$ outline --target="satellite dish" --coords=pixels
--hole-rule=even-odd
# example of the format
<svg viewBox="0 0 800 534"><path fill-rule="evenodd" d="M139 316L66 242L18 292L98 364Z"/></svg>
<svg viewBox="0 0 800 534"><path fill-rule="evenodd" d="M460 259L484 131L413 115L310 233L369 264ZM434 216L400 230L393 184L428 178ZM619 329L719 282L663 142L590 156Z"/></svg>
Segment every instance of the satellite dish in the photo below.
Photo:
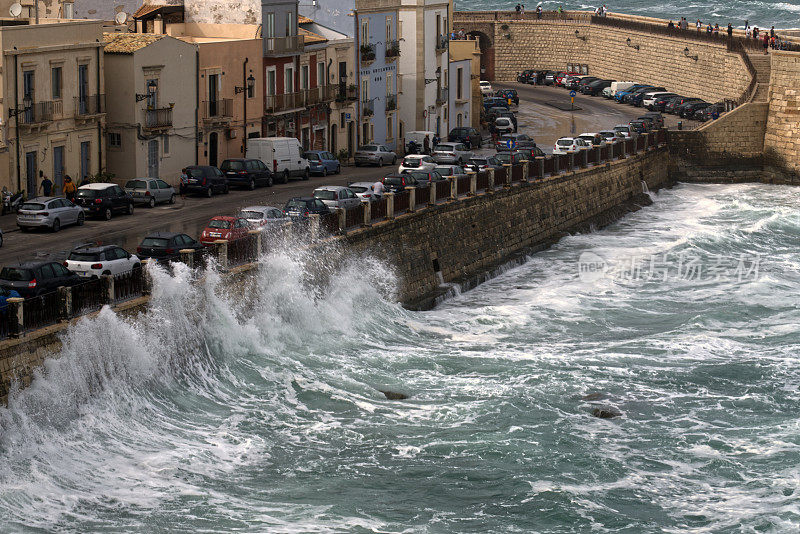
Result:
<svg viewBox="0 0 800 534"><path fill-rule="evenodd" d="M20 16L22 12L22 7L20 3L14 2L10 7L10 15L15 18Z"/></svg>
<svg viewBox="0 0 800 534"><path fill-rule="evenodd" d="M125 23L127 19L127 14L124 12L120 12L115 16L115 20L117 24L121 25Z"/></svg>

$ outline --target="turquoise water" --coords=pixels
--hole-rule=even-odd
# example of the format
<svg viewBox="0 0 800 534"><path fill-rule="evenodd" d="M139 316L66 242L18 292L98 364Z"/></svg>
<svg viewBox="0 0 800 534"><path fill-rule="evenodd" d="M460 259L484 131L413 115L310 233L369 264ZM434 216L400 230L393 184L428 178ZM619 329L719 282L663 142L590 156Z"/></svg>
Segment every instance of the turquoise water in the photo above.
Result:
<svg viewBox="0 0 800 534"><path fill-rule="evenodd" d="M745 20L749 20L750 25L768 29L773 25L777 28L800 28L800 4L799 0L781 1L761 1L729 0L725 2L714 2L706 0L695 0L687 3L673 0L652 3L633 0L623 0L612 2L598 0L596 3L586 2L563 2L551 1L543 2L543 10L556 10L560 4L566 10L593 10L604 3L611 12L678 20L684 15L691 23L699 19L704 22L718 23L722 29L730 22L735 27L744 27ZM455 0L455 10L512 10L520 2L504 0ZM523 2L527 12L534 12L538 1Z"/></svg>
<svg viewBox="0 0 800 534"><path fill-rule="evenodd" d="M800 477L798 288L800 284L800 189L755 185L712 186L682 185L653 196L656 203L599 232L569 237L521 266L426 313L409 312L392 303L391 270L369 259L336 267L324 289L309 284L305 272L311 260L295 254L276 254L263 260L258 286L241 295L224 295L213 275L202 285L191 285L187 272L155 273L154 307L147 316L125 321L107 311L72 328L59 361L49 362L46 375L0 410L0 531L125 532L796 532L800 523L796 480ZM411 395L406 401L388 401L377 389L390 389ZM594 407L620 413L613 420L591 417ZM590 258L603 268L588 273L580 269Z"/></svg>

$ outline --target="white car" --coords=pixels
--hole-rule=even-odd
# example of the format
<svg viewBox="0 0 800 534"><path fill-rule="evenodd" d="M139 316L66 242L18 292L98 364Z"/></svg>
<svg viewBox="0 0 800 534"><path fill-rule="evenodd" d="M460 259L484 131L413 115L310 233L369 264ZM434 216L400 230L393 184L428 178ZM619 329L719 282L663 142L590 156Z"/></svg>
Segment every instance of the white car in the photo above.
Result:
<svg viewBox="0 0 800 534"><path fill-rule="evenodd" d="M436 161L431 156L425 155L406 155L398 168L398 173L402 173L407 170L412 171L432 171L437 165Z"/></svg>
<svg viewBox="0 0 800 534"><path fill-rule="evenodd" d="M439 164L446 164L461 165L471 159L473 155L472 151L467 149L462 143L446 142L435 146L431 155L435 162Z"/></svg>
<svg viewBox="0 0 800 534"><path fill-rule="evenodd" d="M624 140L624 136L620 133L613 130L603 130L598 132L605 140L609 144L615 143Z"/></svg>
<svg viewBox="0 0 800 534"><path fill-rule="evenodd" d="M380 199L382 195L374 192L374 182L355 182L349 184L348 187L360 198L362 202L367 202L376 201Z"/></svg>
<svg viewBox="0 0 800 534"><path fill-rule="evenodd" d="M249 206L242 209L238 215L238 217L246 219L254 228L262 228L268 226L285 222L289 220L284 213L282 209L268 206Z"/></svg>
<svg viewBox="0 0 800 534"><path fill-rule="evenodd" d="M650 110L652 110L653 105L657 99L667 96L679 96L675 94L668 92L655 92L651 93L646 93L642 100L642 106Z"/></svg>
<svg viewBox="0 0 800 534"><path fill-rule="evenodd" d="M495 119L495 127L498 133L501 137L504 134L514 133L514 125L510 118L504 117L499 117Z"/></svg>
<svg viewBox="0 0 800 534"><path fill-rule="evenodd" d="M553 154L563 154L576 153L582 150L587 149L591 146L587 142L579 138L565 137L557 140L554 146Z"/></svg>
<svg viewBox="0 0 800 534"><path fill-rule="evenodd" d="M104 275L119 275L129 272L133 269L142 267L138 257L115 245L106 245L98 246L89 244L80 246L72 250L67 257L65 265L68 270L84 278L98 278Z"/></svg>
<svg viewBox="0 0 800 534"><path fill-rule="evenodd" d="M591 146L597 146L602 147L607 144L603 136L598 133L582 133L577 137L587 142Z"/></svg>
<svg viewBox="0 0 800 534"><path fill-rule="evenodd" d="M361 199L357 196L355 192L344 186L324 186L315 189L312 196L317 199L321 200L328 207L334 209L336 208L347 209L361 205Z"/></svg>
<svg viewBox="0 0 800 534"><path fill-rule="evenodd" d="M482 95L492 95L494 92L492 88L491 83L488 81L484 80L479 82L479 84L480 90Z"/></svg>

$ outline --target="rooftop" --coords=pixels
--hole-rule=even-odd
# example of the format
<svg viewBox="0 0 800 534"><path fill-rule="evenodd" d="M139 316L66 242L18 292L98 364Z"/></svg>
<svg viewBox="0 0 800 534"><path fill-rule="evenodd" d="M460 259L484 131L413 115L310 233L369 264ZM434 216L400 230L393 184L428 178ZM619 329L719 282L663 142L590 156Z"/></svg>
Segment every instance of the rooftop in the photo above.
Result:
<svg viewBox="0 0 800 534"><path fill-rule="evenodd" d="M306 45L312 44L316 44L325 42L328 40L322 36L305 29L301 28L299 30L299 34L304 36L304 41Z"/></svg>
<svg viewBox="0 0 800 534"><path fill-rule="evenodd" d="M116 54L132 54L138 50L147 46L166 36L162 34L138 33L104 33L104 41L107 43L104 49L105 53Z"/></svg>

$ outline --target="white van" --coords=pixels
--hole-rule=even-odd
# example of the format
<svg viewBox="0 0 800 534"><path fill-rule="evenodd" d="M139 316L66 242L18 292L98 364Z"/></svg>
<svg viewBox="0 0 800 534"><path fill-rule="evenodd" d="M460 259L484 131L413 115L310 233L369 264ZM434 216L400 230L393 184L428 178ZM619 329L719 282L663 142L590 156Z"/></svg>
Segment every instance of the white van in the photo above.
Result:
<svg viewBox="0 0 800 534"><path fill-rule="evenodd" d="M290 177L297 177L305 180L309 180L310 170L309 162L303 157L300 143L298 139L291 137L269 137L267 138L251 138L247 140L246 158L262 160L274 174L274 181L281 183L287 183Z"/></svg>
<svg viewBox="0 0 800 534"><path fill-rule="evenodd" d="M633 82L625 82L615 81L617 82L612 82L611 86L610 97L614 97L617 92L626 90L636 84Z"/></svg>

